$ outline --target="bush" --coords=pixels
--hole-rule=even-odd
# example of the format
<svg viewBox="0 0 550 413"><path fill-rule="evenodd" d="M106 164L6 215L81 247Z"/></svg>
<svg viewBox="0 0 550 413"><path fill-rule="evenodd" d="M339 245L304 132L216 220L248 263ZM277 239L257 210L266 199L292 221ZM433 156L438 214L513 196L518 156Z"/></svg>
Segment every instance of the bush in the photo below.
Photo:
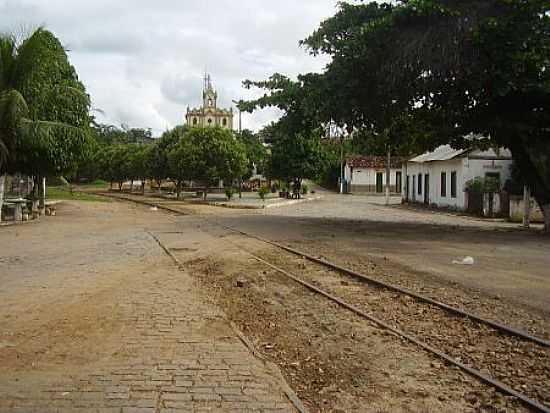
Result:
<svg viewBox="0 0 550 413"><path fill-rule="evenodd" d="M488 177L484 178L480 177L476 177L466 183L466 190L473 193L488 193L499 192L501 188L500 189L500 184L498 179L493 177Z"/></svg>
<svg viewBox="0 0 550 413"><path fill-rule="evenodd" d="M307 195L309 191L309 189L308 185L304 184L302 186L302 193L303 195Z"/></svg>
<svg viewBox="0 0 550 413"><path fill-rule="evenodd" d="M226 187L225 190L225 194L227 198L228 201L231 201L235 193L235 188L231 187Z"/></svg>
<svg viewBox="0 0 550 413"><path fill-rule="evenodd" d="M266 196L270 191L269 187L263 186L258 190L258 194L261 199L265 201L265 198Z"/></svg>

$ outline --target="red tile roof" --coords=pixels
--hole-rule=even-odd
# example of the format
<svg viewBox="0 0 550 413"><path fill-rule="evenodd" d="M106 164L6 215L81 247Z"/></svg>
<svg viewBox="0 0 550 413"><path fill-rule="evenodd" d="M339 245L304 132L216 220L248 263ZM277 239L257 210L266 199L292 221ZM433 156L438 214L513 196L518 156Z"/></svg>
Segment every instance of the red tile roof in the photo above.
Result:
<svg viewBox="0 0 550 413"><path fill-rule="evenodd" d="M347 165L353 168L363 168L382 169L386 167L387 156L358 156L356 157L347 158L346 163ZM405 159L401 157L392 157L391 160L390 167L393 169L400 169Z"/></svg>

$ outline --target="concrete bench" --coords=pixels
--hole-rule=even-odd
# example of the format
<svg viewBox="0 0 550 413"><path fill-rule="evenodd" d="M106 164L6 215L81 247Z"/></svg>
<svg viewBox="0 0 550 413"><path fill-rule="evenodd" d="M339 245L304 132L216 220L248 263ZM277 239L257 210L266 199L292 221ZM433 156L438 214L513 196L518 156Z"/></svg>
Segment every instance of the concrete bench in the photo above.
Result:
<svg viewBox="0 0 550 413"><path fill-rule="evenodd" d="M25 215L28 220L28 212L26 211L27 207L27 200L22 198L16 199L9 199L5 200L4 204L7 209L14 209L13 215L14 217L14 221L24 221Z"/></svg>

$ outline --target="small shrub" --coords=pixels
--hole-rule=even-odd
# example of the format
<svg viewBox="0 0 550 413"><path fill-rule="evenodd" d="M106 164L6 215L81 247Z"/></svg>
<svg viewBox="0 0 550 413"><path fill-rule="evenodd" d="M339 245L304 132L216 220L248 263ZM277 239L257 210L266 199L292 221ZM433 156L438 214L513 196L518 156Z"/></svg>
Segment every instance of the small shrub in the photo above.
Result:
<svg viewBox="0 0 550 413"><path fill-rule="evenodd" d="M309 189L308 185L304 184L302 186L302 193L303 195L307 195L309 191Z"/></svg>
<svg viewBox="0 0 550 413"><path fill-rule="evenodd" d="M226 187L225 190L225 194L227 198L228 201L231 201L235 193L235 188L231 187Z"/></svg>
<svg viewBox="0 0 550 413"><path fill-rule="evenodd" d="M261 199L265 201L266 194L267 195L270 191L271 190L267 187L263 186L258 190L258 194Z"/></svg>

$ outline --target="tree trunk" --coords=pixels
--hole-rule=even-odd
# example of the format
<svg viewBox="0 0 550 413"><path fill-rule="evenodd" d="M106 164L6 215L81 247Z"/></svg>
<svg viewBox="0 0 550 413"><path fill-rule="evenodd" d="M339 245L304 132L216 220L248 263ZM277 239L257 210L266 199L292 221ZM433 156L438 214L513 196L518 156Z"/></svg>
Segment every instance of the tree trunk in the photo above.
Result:
<svg viewBox="0 0 550 413"><path fill-rule="evenodd" d="M162 180L157 179L156 181L157 183L157 190L159 194L162 192Z"/></svg>
<svg viewBox="0 0 550 413"><path fill-rule="evenodd" d="M524 196L523 200L524 204L523 221L523 227L528 229L530 226L530 215L531 211L530 210L531 196L529 187L526 185L524 185Z"/></svg>
<svg viewBox="0 0 550 413"><path fill-rule="evenodd" d="M181 181L177 181L176 186L176 190L177 200L180 200L181 190Z"/></svg>
<svg viewBox="0 0 550 413"><path fill-rule="evenodd" d="M540 206L543 213L544 219L544 232L548 234L550 234L550 203L546 203L548 204L542 205Z"/></svg>
<svg viewBox="0 0 550 413"><path fill-rule="evenodd" d="M130 190L130 194L133 192L134 182L133 178L131 181Z"/></svg>
<svg viewBox="0 0 550 413"><path fill-rule="evenodd" d="M545 227L545 232L550 234L550 174L548 170L548 166L545 161L546 157L542 155L548 154L547 147L537 142L533 142L528 140L520 141L511 146L514 162L516 162L523 180L528 184L531 189L531 194L536 200L544 215Z"/></svg>
<svg viewBox="0 0 550 413"><path fill-rule="evenodd" d="M40 177L39 180L39 214L41 215L45 215L46 190L46 178L44 177Z"/></svg>
<svg viewBox="0 0 550 413"><path fill-rule="evenodd" d="M113 186L114 182L112 181L110 181L110 190L113 190Z"/></svg>
<svg viewBox="0 0 550 413"><path fill-rule="evenodd" d="M2 222L2 210L4 198L5 184L6 179L6 175L4 174L2 175L0 175L0 222Z"/></svg>
<svg viewBox="0 0 550 413"><path fill-rule="evenodd" d="M145 195L145 188L146 184L145 180L142 180L141 183L141 191L142 195Z"/></svg>
<svg viewBox="0 0 550 413"><path fill-rule="evenodd" d="M118 183L119 191L120 192L122 192L123 183L125 182L121 181Z"/></svg>

